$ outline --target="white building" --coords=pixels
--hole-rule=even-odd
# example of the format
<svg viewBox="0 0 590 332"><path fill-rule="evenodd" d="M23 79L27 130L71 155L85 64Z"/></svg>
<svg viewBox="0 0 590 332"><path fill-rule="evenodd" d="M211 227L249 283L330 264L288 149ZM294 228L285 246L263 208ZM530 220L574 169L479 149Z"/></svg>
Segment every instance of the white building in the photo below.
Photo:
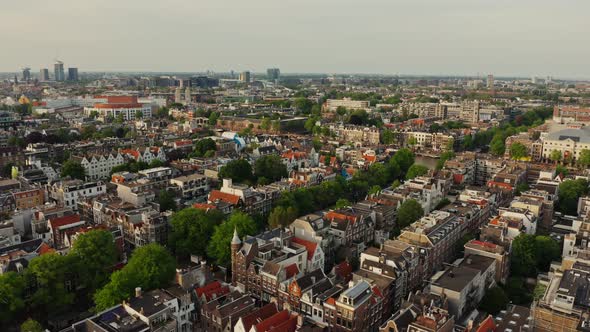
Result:
<svg viewBox="0 0 590 332"><path fill-rule="evenodd" d="M106 193L106 185L103 181L91 182L84 182L80 180L72 180L70 181L63 181L57 182L52 185L48 185L47 189L49 197L59 203L59 205L76 210L77 208L77 203L79 199L84 198L95 197Z"/></svg>
<svg viewBox="0 0 590 332"><path fill-rule="evenodd" d="M96 180L108 178L113 167L121 165L125 163L125 159L122 154L116 153L118 154L96 155L80 157L73 157L73 159L77 159L81 164L85 171L86 178L90 180Z"/></svg>

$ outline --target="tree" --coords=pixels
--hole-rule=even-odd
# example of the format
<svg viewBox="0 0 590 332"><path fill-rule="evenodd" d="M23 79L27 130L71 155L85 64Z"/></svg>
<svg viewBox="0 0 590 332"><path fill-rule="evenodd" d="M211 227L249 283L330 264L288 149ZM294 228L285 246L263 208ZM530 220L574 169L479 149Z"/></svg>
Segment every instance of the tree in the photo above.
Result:
<svg viewBox="0 0 590 332"><path fill-rule="evenodd" d="M80 162L70 159L65 162L62 166L61 175L63 177L69 176L72 178L84 180L85 178L85 170L81 164Z"/></svg>
<svg viewBox="0 0 590 332"><path fill-rule="evenodd" d="M165 163L159 159L153 159L149 164L149 168L153 168L162 167L166 164Z"/></svg>
<svg viewBox="0 0 590 332"><path fill-rule="evenodd" d="M532 276L536 275L536 265L537 265L535 237L533 235L525 234L520 234L512 241L511 270L512 274L518 276Z"/></svg>
<svg viewBox="0 0 590 332"><path fill-rule="evenodd" d="M231 262L231 253L230 246L234 231L236 229L241 239L247 235L251 235L255 234L257 230L255 221L247 214L240 212L234 212L227 221L216 227L213 235L210 240L207 252L208 252L209 256L216 258L218 264L226 266Z"/></svg>
<svg viewBox="0 0 590 332"><path fill-rule="evenodd" d="M525 278L517 276L514 276L509 278L504 288L507 295L511 302L518 305L525 305L530 303L532 299L532 295L529 291L525 282Z"/></svg>
<svg viewBox="0 0 590 332"><path fill-rule="evenodd" d="M558 210L565 214L572 215L577 215L577 210L578 198L588 193L588 182L584 179L578 179L576 180L567 180L563 182L559 185L559 189L558 193L559 199L558 206Z"/></svg>
<svg viewBox="0 0 590 332"><path fill-rule="evenodd" d="M296 208L291 206L290 207L276 206L271 212L268 218L268 223L271 228L284 227L289 225L298 217L298 213Z"/></svg>
<svg viewBox="0 0 590 332"><path fill-rule="evenodd" d="M196 157L202 157L209 151L216 151L217 148L215 142L210 138L206 138L196 142L194 148L193 153L194 153Z"/></svg>
<svg viewBox="0 0 590 332"><path fill-rule="evenodd" d="M160 206L160 211L166 211L170 210L174 211L177 207L176 203L174 199L174 195L166 190L163 189L159 191L158 202Z"/></svg>
<svg viewBox="0 0 590 332"><path fill-rule="evenodd" d="M335 206L336 209L340 209L351 205L350 201L344 198L341 198L337 200Z"/></svg>
<svg viewBox="0 0 590 332"><path fill-rule="evenodd" d="M504 136L500 133L495 135L490 143L490 152L496 156L500 156L504 154L505 150L505 140Z"/></svg>
<svg viewBox="0 0 590 332"><path fill-rule="evenodd" d="M214 126L216 125L220 116L219 113L215 112L212 112L209 117L208 119L209 125Z"/></svg>
<svg viewBox="0 0 590 332"><path fill-rule="evenodd" d="M392 131L387 129L386 129L381 132L381 142L384 144L388 145L393 144L394 140L394 135Z"/></svg>
<svg viewBox="0 0 590 332"><path fill-rule="evenodd" d="M193 254L203 256L206 254L207 243L213 234L216 226L220 224L224 219L223 214L216 210L205 211L193 208L187 208L173 214L171 218L171 228L169 240L169 244L173 248L176 255L180 257L185 257Z"/></svg>
<svg viewBox="0 0 590 332"><path fill-rule="evenodd" d="M414 147L417 143L418 145L418 142L416 138L417 137L412 136L410 137L409 137L408 141L408 145Z"/></svg>
<svg viewBox="0 0 590 332"><path fill-rule="evenodd" d="M416 200L412 199L408 199L402 203L398 210L397 217L397 224L400 229L404 228L408 226L423 216L424 212L422 207Z"/></svg>
<svg viewBox="0 0 590 332"><path fill-rule="evenodd" d="M479 308L489 314L494 315L506 308L510 301L503 289L497 286L488 289L487 290L480 304Z"/></svg>
<svg viewBox="0 0 590 332"><path fill-rule="evenodd" d="M293 103L293 106L304 114L308 114L311 113L312 108L314 104L312 101L304 97L300 97L296 99L295 99Z"/></svg>
<svg viewBox="0 0 590 332"><path fill-rule="evenodd" d="M382 189L379 185L375 185L371 186L368 192L369 195L375 195L379 193Z"/></svg>
<svg viewBox="0 0 590 332"><path fill-rule="evenodd" d="M450 204L451 202L448 198L444 197L446 198L441 199L437 204L435 208L435 210L439 210Z"/></svg>
<svg viewBox="0 0 590 332"><path fill-rule="evenodd" d="M414 164L415 160L414 154L409 149L403 148L399 150L398 150L391 159L391 161L395 162L399 167L400 170L402 174L406 174L406 173L410 167Z"/></svg>
<svg viewBox="0 0 590 332"><path fill-rule="evenodd" d="M44 141L44 137L42 133L40 132L35 131L30 133L25 137L26 144L32 144L39 143Z"/></svg>
<svg viewBox="0 0 590 332"><path fill-rule="evenodd" d="M262 119L260 126L261 129L265 131L269 130L271 127L271 119L266 117Z"/></svg>
<svg viewBox="0 0 590 332"><path fill-rule="evenodd" d="M77 258L77 271L82 281L93 290L100 288L108 281L108 270L116 263L118 255L113 236L110 231L100 230L92 230L80 235L73 244L70 254Z"/></svg>
<svg viewBox="0 0 590 332"><path fill-rule="evenodd" d="M74 293L70 292L66 287L66 282L71 275L73 264L71 256L63 256L56 253L49 253L33 258L26 271L26 278L34 281L37 286L29 301L33 309L41 313L48 315L64 312L74 301Z"/></svg>
<svg viewBox="0 0 590 332"><path fill-rule="evenodd" d="M472 136L470 135L466 135L468 136L465 136L461 144L464 150L470 150L473 148L474 144L474 140Z"/></svg>
<svg viewBox="0 0 590 332"><path fill-rule="evenodd" d="M541 271L549 271L550 266L551 262L560 258L562 253L559 244L555 240L548 236L539 236L541 235L535 237L536 256L537 264L537 268Z"/></svg>
<svg viewBox="0 0 590 332"><path fill-rule="evenodd" d="M176 264L175 260L165 248L158 244L153 243L135 249L127 265L122 269L112 274L109 283L94 295L96 310L100 311L113 306L130 297L136 287L140 287L145 290L150 290L167 286L173 279L175 274Z"/></svg>
<svg viewBox="0 0 590 332"><path fill-rule="evenodd" d="M135 114L135 118L138 119L142 119L143 117L143 112L141 111L137 111Z"/></svg>
<svg viewBox="0 0 590 332"><path fill-rule="evenodd" d="M254 175L257 177L263 177L273 182L280 180L287 177L288 175L286 166L278 155L268 155L260 157L256 161L254 167Z"/></svg>
<svg viewBox="0 0 590 332"><path fill-rule="evenodd" d="M394 189L400 186L401 184L401 183L397 178L392 184L391 186L393 190Z"/></svg>
<svg viewBox="0 0 590 332"><path fill-rule="evenodd" d="M407 173L406 175L406 179L413 179L413 178L427 174L429 170L426 166L415 164L409 168Z"/></svg>
<svg viewBox="0 0 590 332"><path fill-rule="evenodd" d="M550 154L549 159L553 161L557 164L562 158L562 154L561 151L557 150L552 150Z"/></svg>
<svg viewBox="0 0 590 332"><path fill-rule="evenodd" d="M581 150L581 151L577 161L579 165L585 167L589 167L590 165L590 150L586 149Z"/></svg>
<svg viewBox="0 0 590 332"><path fill-rule="evenodd" d="M441 170L444 166L447 160L449 160L455 157L455 156L454 152L450 151L446 151L444 152L443 152L437 162L436 167L437 170Z"/></svg>
<svg viewBox="0 0 590 332"><path fill-rule="evenodd" d="M25 282L21 275L19 275L14 272L8 272L0 275L0 321L1 325L6 326L10 323L14 322L16 317L25 307L24 296Z"/></svg>
<svg viewBox="0 0 590 332"><path fill-rule="evenodd" d="M237 159L229 162L220 169L219 174L219 179L231 179L235 182L245 182L247 183L253 180L252 168L250 164L247 160L243 159Z"/></svg>
<svg viewBox="0 0 590 332"><path fill-rule="evenodd" d="M20 329L21 332L41 332L45 331L40 323L30 318L21 324Z"/></svg>
<svg viewBox="0 0 590 332"><path fill-rule="evenodd" d="M519 160L527 156L528 154L527 147L521 143L519 142L514 142L510 147L510 155L512 159Z"/></svg>

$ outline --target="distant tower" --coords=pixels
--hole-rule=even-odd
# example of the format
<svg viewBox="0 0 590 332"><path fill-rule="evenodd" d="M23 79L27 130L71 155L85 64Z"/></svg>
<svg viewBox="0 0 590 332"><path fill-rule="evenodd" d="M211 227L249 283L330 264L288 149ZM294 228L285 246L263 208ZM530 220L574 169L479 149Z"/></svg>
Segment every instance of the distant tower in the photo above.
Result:
<svg viewBox="0 0 590 332"><path fill-rule="evenodd" d="M270 80L278 80L280 77L280 69L278 68L271 68L267 69L267 78Z"/></svg>
<svg viewBox="0 0 590 332"><path fill-rule="evenodd" d="M489 89L493 89L494 87L494 76L491 74L490 73L487 77L487 88Z"/></svg>
<svg viewBox="0 0 590 332"><path fill-rule="evenodd" d="M22 69L23 81L27 82L31 80L31 75L30 68L26 67Z"/></svg>
<svg viewBox="0 0 590 332"><path fill-rule="evenodd" d="M182 93L181 95L181 90L180 88L176 88L175 93L175 102L177 103L181 103L181 99Z"/></svg>
<svg viewBox="0 0 590 332"><path fill-rule="evenodd" d="M237 232L237 228L235 228L234 231L233 237L231 243L231 255L232 277L232 283L235 287L236 284L236 280L237 263L237 254L241 248L241 241L239 237Z"/></svg>
<svg viewBox="0 0 590 332"><path fill-rule="evenodd" d="M532 76L531 81L532 84L537 84L537 78L534 76Z"/></svg>
<svg viewBox="0 0 590 332"><path fill-rule="evenodd" d="M64 63L58 60L54 65L54 69L55 81L63 81L65 80Z"/></svg>
<svg viewBox="0 0 590 332"><path fill-rule="evenodd" d="M46 68L44 68L40 70L40 74L39 81L45 81L43 82L49 81L49 70Z"/></svg>
<svg viewBox="0 0 590 332"><path fill-rule="evenodd" d="M191 91L189 86L187 86L185 90L185 99L186 103L190 103L192 101L191 98Z"/></svg>
<svg viewBox="0 0 590 332"><path fill-rule="evenodd" d="M245 82L250 82L251 78L251 73L248 71L243 71L240 75L240 81Z"/></svg>
<svg viewBox="0 0 590 332"><path fill-rule="evenodd" d="M79 77L78 76L78 68L75 68L71 67L69 68L68 69L68 80L71 81L78 81Z"/></svg>

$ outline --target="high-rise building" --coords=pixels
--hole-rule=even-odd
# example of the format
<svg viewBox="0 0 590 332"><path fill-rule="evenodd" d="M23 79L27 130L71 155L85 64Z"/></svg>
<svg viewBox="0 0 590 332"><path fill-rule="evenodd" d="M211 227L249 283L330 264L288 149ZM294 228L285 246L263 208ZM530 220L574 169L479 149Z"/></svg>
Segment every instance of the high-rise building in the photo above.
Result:
<svg viewBox="0 0 590 332"><path fill-rule="evenodd" d="M31 79L31 75L30 68L26 67L22 69L23 81L27 82L28 81Z"/></svg>
<svg viewBox="0 0 590 332"><path fill-rule="evenodd" d="M181 103L181 100L182 92L180 88L176 88L175 91L175 103Z"/></svg>
<svg viewBox="0 0 590 332"><path fill-rule="evenodd" d="M494 86L494 76L491 74L490 73L487 77L487 85L488 89L492 89Z"/></svg>
<svg viewBox="0 0 590 332"><path fill-rule="evenodd" d="M248 71L242 71L244 72L240 73L240 78L239 76L240 81L245 82L250 82L251 78L251 73Z"/></svg>
<svg viewBox="0 0 590 332"><path fill-rule="evenodd" d="M185 90L185 101L186 103L190 103L191 101L191 91L189 86L187 86Z"/></svg>
<svg viewBox="0 0 590 332"><path fill-rule="evenodd" d="M280 77L280 69L278 68L271 68L267 69L267 76L269 80L278 80Z"/></svg>
<svg viewBox="0 0 590 332"><path fill-rule="evenodd" d="M48 81L49 79L49 70L46 68L44 68L40 70L40 75L39 80L42 81Z"/></svg>
<svg viewBox="0 0 590 332"><path fill-rule="evenodd" d="M63 62L59 61L55 61L57 62L54 65L54 72L55 78L54 76L55 81L64 81L65 79L64 65Z"/></svg>
<svg viewBox="0 0 590 332"><path fill-rule="evenodd" d="M74 68L70 67L69 69L68 67L68 80L71 81L78 81L78 68Z"/></svg>

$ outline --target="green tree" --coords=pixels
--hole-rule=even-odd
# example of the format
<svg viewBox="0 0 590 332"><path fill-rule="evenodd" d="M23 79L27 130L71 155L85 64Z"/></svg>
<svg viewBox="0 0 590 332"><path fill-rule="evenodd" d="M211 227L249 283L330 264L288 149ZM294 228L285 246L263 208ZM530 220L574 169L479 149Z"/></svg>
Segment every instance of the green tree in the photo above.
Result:
<svg viewBox="0 0 590 332"><path fill-rule="evenodd" d="M21 313L25 306L24 297L25 282L22 276L12 272L7 272L0 275L0 325L6 326L15 321L16 317Z"/></svg>
<svg viewBox="0 0 590 332"><path fill-rule="evenodd" d="M391 159L391 161L396 163L399 167L401 174L405 175L409 168L414 164L415 160L414 154L413 154L411 150L405 148L401 148L403 149L398 150Z"/></svg>
<svg viewBox="0 0 590 332"><path fill-rule="evenodd" d="M80 162L70 159L65 162L62 166L61 175L63 177L69 176L72 178L84 180L85 178L85 170L81 164Z"/></svg>
<svg viewBox="0 0 590 332"><path fill-rule="evenodd" d="M536 266L537 264L535 236L527 234L520 234L513 240L512 245L511 268L511 273L516 276L532 276L536 275Z"/></svg>
<svg viewBox="0 0 590 332"><path fill-rule="evenodd" d="M268 223L271 228L283 227L287 227L289 225L298 217L298 213L296 208L291 206L290 207L276 206L271 212L268 218Z"/></svg>
<svg viewBox="0 0 590 332"><path fill-rule="evenodd" d="M528 154L527 147L521 143L519 142L514 142L510 147L510 154L511 158L515 160L519 160L527 156Z"/></svg>
<svg viewBox="0 0 590 332"><path fill-rule="evenodd" d="M206 138L196 142L194 148L193 152L196 158L197 157L202 157L209 151L216 151L217 148L215 142L210 138Z"/></svg>
<svg viewBox="0 0 590 332"><path fill-rule="evenodd" d="M449 160L455 157L455 156L454 152L450 151L446 151L444 152L443 152L437 162L436 167L437 170L441 170L444 166L447 160Z"/></svg>
<svg viewBox="0 0 590 332"><path fill-rule="evenodd" d="M273 182L280 180L287 177L288 175L286 166L278 155L268 155L260 157L256 161L254 167L254 175L257 177L263 177Z"/></svg>
<svg viewBox="0 0 590 332"><path fill-rule="evenodd" d="M509 278L504 288L507 295L511 302L518 305L526 305L530 303L532 299L532 295L528 289L524 277L514 276Z"/></svg>
<svg viewBox="0 0 590 332"><path fill-rule="evenodd" d="M541 235L535 237L536 256L537 264L537 268L541 271L549 271L550 265L552 261L557 260L561 257L561 250L559 244L555 240L548 236L539 236Z"/></svg>
<svg viewBox="0 0 590 332"><path fill-rule="evenodd" d="M271 127L271 119L266 117L262 119L261 123L260 128L265 131L269 130Z"/></svg>
<svg viewBox="0 0 590 332"><path fill-rule="evenodd" d="M344 198L341 198L337 200L335 206L336 209L340 209L351 205L350 201Z"/></svg>
<svg viewBox="0 0 590 332"><path fill-rule="evenodd" d="M494 287L487 289L485 294L479 306L480 310L484 311L489 314L494 315L506 308L510 301L503 289L495 285Z"/></svg>
<svg viewBox="0 0 590 332"><path fill-rule="evenodd" d="M565 214L572 215L577 215L577 210L578 198L588 193L588 182L584 179L578 179L576 180L567 180L563 182L559 185L559 189L558 193L559 199L558 206L558 210Z"/></svg>
<svg viewBox="0 0 590 332"><path fill-rule="evenodd" d="M293 106L304 114L308 114L311 113L312 108L314 104L312 101L304 97L300 97L294 100Z"/></svg>
<svg viewBox="0 0 590 332"><path fill-rule="evenodd" d="M163 167L166 164L159 159L155 159L150 162L148 167L151 168Z"/></svg>
<svg viewBox="0 0 590 332"><path fill-rule="evenodd" d="M471 150L474 146L474 140L472 136L470 135L466 135L463 140L461 144L464 150Z"/></svg>
<svg viewBox="0 0 590 332"><path fill-rule="evenodd" d="M379 193L382 189L379 185L375 185L371 186L368 192L369 195L375 195Z"/></svg>
<svg viewBox="0 0 590 332"><path fill-rule="evenodd" d="M589 167L590 165L590 150L586 149L581 150L577 163L578 162L579 165L585 167Z"/></svg>
<svg viewBox="0 0 590 332"><path fill-rule="evenodd" d="M412 136L410 137L409 137L408 141L408 145L413 147L418 144L418 142L416 138L417 137Z"/></svg>
<svg viewBox="0 0 590 332"><path fill-rule="evenodd" d="M441 199L437 204L435 208L435 210L438 210L443 208L451 203L451 202L448 198L444 197L446 198Z"/></svg>
<svg viewBox="0 0 590 332"><path fill-rule="evenodd" d="M387 129L386 129L381 132L381 143L388 145L393 144L394 140L394 135L392 131Z"/></svg>
<svg viewBox="0 0 590 332"><path fill-rule="evenodd" d="M408 199L402 203L397 212L397 225L400 229L404 228L408 226L423 216L424 212L422 207L416 200L412 199Z"/></svg>
<svg viewBox="0 0 590 332"><path fill-rule="evenodd" d="M77 272L80 276L80 280L86 284L92 291L105 285L108 280L109 275L108 270L116 263L118 255L113 236L110 231L100 230L92 230L88 232L81 234L75 241L69 254L73 256L77 259Z"/></svg>
<svg viewBox="0 0 590 332"><path fill-rule="evenodd" d="M29 300L31 308L47 315L65 312L74 301L74 293L67 290L66 283L71 275L74 265L71 256L63 256L56 253L48 253L32 259L26 271L26 279L35 281L36 289Z"/></svg>
<svg viewBox="0 0 590 332"><path fill-rule="evenodd" d="M562 159L562 155L561 151L557 150L552 150L550 154L549 159L553 161L557 164Z"/></svg>
<svg viewBox="0 0 590 332"><path fill-rule="evenodd" d="M41 332L45 331L40 323L30 318L21 324L20 329L21 332Z"/></svg>
<svg viewBox="0 0 590 332"><path fill-rule="evenodd" d="M241 239L247 235L252 235L256 233L257 229L255 221L247 214L240 212L234 212L227 221L216 227L213 235L209 243L207 251L210 257L216 258L217 263L221 265L228 266L231 260L231 253L230 246L234 231L236 229Z"/></svg>
<svg viewBox="0 0 590 332"><path fill-rule="evenodd" d="M176 210L177 206L175 201L174 199L174 195L166 190L163 189L159 191L158 202L160 206L160 211L167 211L172 210L172 211Z"/></svg>
<svg viewBox="0 0 590 332"><path fill-rule="evenodd" d="M220 179L231 179L235 182L243 183L248 183L252 181L253 177L252 168L250 164L247 160L243 159L237 159L229 162L221 168L218 175Z"/></svg>
<svg viewBox="0 0 590 332"><path fill-rule="evenodd" d="M400 186L401 184L401 183L397 178L392 184L391 186L393 190L394 189Z"/></svg>
<svg viewBox="0 0 590 332"><path fill-rule="evenodd" d="M220 116L219 113L215 112L212 112L209 117L208 119L209 125L214 126L216 125Z"/></svg>
<svg viewBox="0 0 590 332"><path fill-rule="evenodd" d="M500 133L495 135L490 143L490 152L495 155L498 156L502 156L505 152L505 140L504 136Z"/></svg>
<svg viewBox="0 0 590 332"><path fill-rule="evenodd" d="M413 179L413 178L427 174L429 170L426 166L415 164L409 168L407 173L406 175L406 179Z"/></svg>
<svg viewBox="0 0 590 332"><path fill-rule="evenodd" d="M141 111L137 111L135 114L135 118L138 119L142 119L143 117L143 112Z"/></svg>
<svg viewBox="0 0 590 332"><path fill-rule="evenodd" d="M112 274L109 283L94 295L96 310L100 311L113 306L132 296L135 287L140 287L145 290L150 290L161 287L167 286L173 279L175 275L176 263L174 259L166 249L160 245L153 243L142 247L135 249L127 265L122 269Z"/></svg>
<svg viewBox="0 0 590 332"><path fill-rule="evenodd" d="M186 257L192 254L203 256L206 254L207 243L213 234L216 226L220 224L224 218L223 214L216 210L205 211L193 208L187 208L173 214L171 218L171 226L169 243L178 257Z"/></svg>

